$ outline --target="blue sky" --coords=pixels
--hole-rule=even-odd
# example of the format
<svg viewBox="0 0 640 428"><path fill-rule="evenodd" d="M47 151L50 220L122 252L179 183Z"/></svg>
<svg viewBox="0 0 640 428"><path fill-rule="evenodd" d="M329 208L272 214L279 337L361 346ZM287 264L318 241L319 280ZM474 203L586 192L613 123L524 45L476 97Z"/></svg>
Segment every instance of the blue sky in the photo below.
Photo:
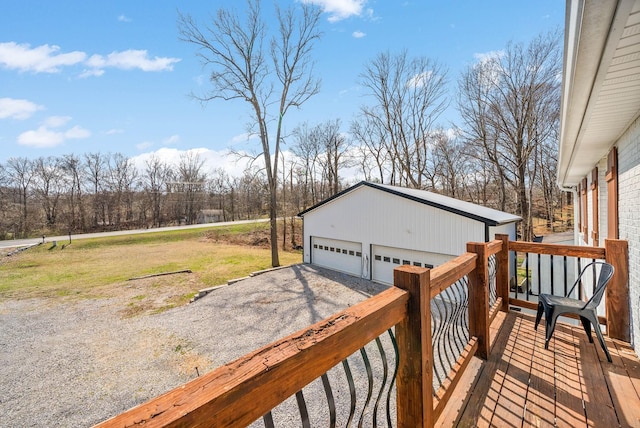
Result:
<svg viewBox="0 0 640 428"><path fill-rule="evenodd" d="M179 11L193 16L202 23L221 6L243 9L245 2L237 0L174 2L167 0L54 1L4 0L0 17L0 163L13 156L36 157L71 153L116 152L142 159L154 152L174 159L185 150L200 149L212 166L229 164L224 152L229 148L248 151L259 143L244 136L250 112L243 102L213 101L204 106L188 96L207 89L206 71L196 58L194 46L178 40L177 16ZM313 124L340 117L344 131L360 106L367 101L357 81L365 63L384 51L398 52L405 48L411 56L428 56L449 68L450 96L455 100L455 84L461 71L483 54L503 49L509 41L527 42L540 33L564 27L564 2L556 0L514 1L482 1L306 0L317 3L324 11L321 24L323 36L315 47L316 74L322 78L321 92L286 118L285 127L289 131L305 120ZM458 117L453 106L441 117L440 124L446 127ZM263 1L263 9L271 11L273 1Z"/></svg>

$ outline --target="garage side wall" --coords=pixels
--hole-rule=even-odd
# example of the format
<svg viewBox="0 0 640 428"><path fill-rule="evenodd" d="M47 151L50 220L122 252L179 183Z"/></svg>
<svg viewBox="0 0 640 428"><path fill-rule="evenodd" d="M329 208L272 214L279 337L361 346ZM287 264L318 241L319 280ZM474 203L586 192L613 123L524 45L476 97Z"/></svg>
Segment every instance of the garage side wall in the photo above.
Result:
<svg viewBox="0 0 640 428"><path fill-rule="evenodd" d="M364 258L371 259L370 248L374 245L379 245L454 256L461 254L466 251L466 243L470 241L485 242L485 227L484 223L366 186L362 186L331 201L304 215L304 262L311 262L311 237L318 237L336 239L361 243Z"/></svg>

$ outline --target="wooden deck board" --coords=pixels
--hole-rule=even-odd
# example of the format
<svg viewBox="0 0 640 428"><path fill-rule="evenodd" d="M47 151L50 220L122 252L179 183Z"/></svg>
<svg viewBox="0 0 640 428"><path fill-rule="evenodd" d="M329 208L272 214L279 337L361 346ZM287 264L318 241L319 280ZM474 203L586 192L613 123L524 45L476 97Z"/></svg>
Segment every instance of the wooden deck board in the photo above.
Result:
<svg viewBox="0 0 640 428"><path fill-rule="evenodd" d="M594 343L589 342L582 327L559 323L547 350L544 349L544 323L537 332L533 330L534 318L529 315L511 312L504 320L503 327L495 338L495 345L488 360L470 366L474 372L466 375L467 384L461 383L453 396L460 413L456 416L454 411L445 412L436 426L451 426L542 427L546 426L571 427L640 427L640 361L632 349L624 342L606 339L614 363L608 363L594 335Z"/></svg>
<svg viewBox="0 0 640 428"><path fill-rule="evenodd" d="M527 405L525 413L523 427L530 427L553 426L555 423L555 380L553 366L553 355L549 352L536 352L534 351L544 346L544 329L540 328L534 335L534 341L533 345L534 353L531 369L530 383L527 395Z"/></svg>
<svg viewBox="0 0 640 428"><path fill-rule="evenodd" d="M499 427L518 427L522 426L525 410L529 379L529 374L531 370L533 343L535 340L535 334L521 324L517 336L510 337L510 342L511 346L508 348L511 352L509 360L509 364L501 392L492 420L491 425Z"/></svg>

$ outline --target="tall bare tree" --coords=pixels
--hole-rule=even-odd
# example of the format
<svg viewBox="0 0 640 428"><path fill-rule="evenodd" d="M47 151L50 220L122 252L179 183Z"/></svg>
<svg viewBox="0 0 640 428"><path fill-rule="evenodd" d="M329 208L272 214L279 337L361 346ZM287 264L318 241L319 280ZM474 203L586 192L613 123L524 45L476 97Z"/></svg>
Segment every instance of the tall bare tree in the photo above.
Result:
<svg viewBox="0 0 640 428"><path fill-rule="evenodd" d="M229 100L239 99L248 103L252 111L252 132L259 134L269 191L269 206L272 266L279 266L277 230L277 213L278 167L283 121L289 108L300 106L319 91L319 80L313 77L312 47L321 35L318 28L320 9L307 2L295 2L290 8L283 10L276 6L276 30L270 31L262 14L260 0L248 0L246 14L243 21L235 10L219 9L209 25L201 26L190 16L180 14L178 23L182 40L195 44L198 48L198 54L204 66L210 68L211 91L200 99L205 102L216 99Z"/></svg>
<svg viewBox="0 0 640 428"><path fill-rule="evenodd" d="M172 169L170 165L155 154L145 161L145 170L142 179L142 186L147 196L151 209L152 227L161 227L163 218L162 211L164 198L162 193L166 192L168 183L172 174Z"/></svg>
<svg viewBox="0 0 640 428"><path fill-rule="evenodd" d="M494 165L501 183L504 209L507 185L513 190L516 202L515 211L524 219L521 223L521 235L524 240L530 240L533 234L530 203L531 187L535 181L536 169L532 164L536 159L535 154L539 145L554 137L559 118L560 82L558 78L562 64L558 33L551 33L538 36L527 45L510 43L505 50L469 67L462 77L460 83L460 109L468 137L484 147L486 156Z"/></svg>
<svg viewBox="0 0 640 428"><path fill-rule="evenodd" d="M24 236L28 236L29 228L28 201L35 173L33 166L33 162L27 158L23 157L12 157L7 160L6 169L9 179L18 190L19 194L19 202L21 206L21 215L16 226L18 231Z"/></svg>
<svg viewBox="0 0 640 428"><path fill-rule="evenodd" d="M446 68L426 57L409 58L407 51L393 55L388 52L379 54L376 58L366 64L365 69L361 76L361 82L375 102L371 106L362 106L359 120L372 122L369 129L378 131L380 141L385 141L394 165L391 178L392 184L408 185L417 188L422 188L431 148L429 144L429 136L434 129L435 123L448 104L445 94L447 78Z"/></svg>

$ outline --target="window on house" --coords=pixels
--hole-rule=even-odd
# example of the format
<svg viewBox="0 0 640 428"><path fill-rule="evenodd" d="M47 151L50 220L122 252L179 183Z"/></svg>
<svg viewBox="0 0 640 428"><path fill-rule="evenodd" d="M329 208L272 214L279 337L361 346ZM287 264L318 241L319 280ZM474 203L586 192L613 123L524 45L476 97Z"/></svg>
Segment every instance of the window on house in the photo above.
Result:
<svg viewBox="0 0 640 428"><path fill-rule="evenodd" d="M356 257L361 257L362 255L362 253L360 252L356 252Z"/></svg>
<svg viewBox="0 0 640 428"><path fill-rule="evenodd" d="M400 259L398 258L393 258L393 263L396 264L400 264Z"/></svg>
<svg viewBox="0 0 640 428"><path fill-rule="evenodd" d="M350 250L349 253L349 255L353 256L355 253L353 250Z"/></svg>
<svg viewBox="0 0 640 428"><path fill-rule="evenodd" d="M375 260L377 261L381 261L382 259L380 255L375 255Z"/></svg>
<svg viewBox="0 0 640 428"><path fill-rule="evenodd" d="M386 257L385 255L384 260L384 262L390 262L390 257Z"/></svg>
<svg viewBox="0 0 640 428"><path fill-rule="evenodd" d="M418 267L422 267L422 263L420 262L413 262L413 265Z"/></svg>
<svg viewBox="0 0 640 428"><path fill-rule="evenodd" d="M617 156L617 149L615 146L609 153L607 157L607 170L606 174L607 190L607 237L610 239L619 239L618 222L618 179Z"/></svg>

